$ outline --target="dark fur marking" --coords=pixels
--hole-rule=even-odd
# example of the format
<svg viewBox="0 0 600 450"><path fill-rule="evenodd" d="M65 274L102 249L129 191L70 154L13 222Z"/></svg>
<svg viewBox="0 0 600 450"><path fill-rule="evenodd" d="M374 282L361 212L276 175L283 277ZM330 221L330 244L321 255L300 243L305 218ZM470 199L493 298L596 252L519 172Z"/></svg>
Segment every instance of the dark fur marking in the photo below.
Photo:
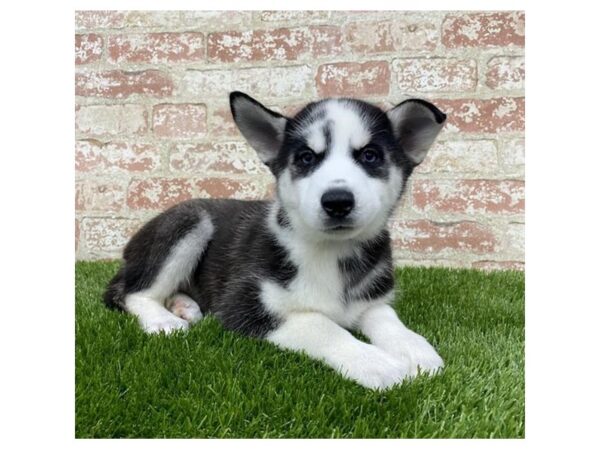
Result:
<svg viewBox="0 0 600 450"><path fill-rule="evenodd" d="M359 253L353 257L341 259L338 263L342 276L345 281L345 297L346 301L357 299L374 299L386 293L393 288L394 284L390 239L388 230L384 230L380 235L368 242L361 244ZM358 286L372 271L378 264L384 264L385 268L384 272L373 279L367 286L363 287L358 297L355 295L350 295L350 291Z"/></svg>

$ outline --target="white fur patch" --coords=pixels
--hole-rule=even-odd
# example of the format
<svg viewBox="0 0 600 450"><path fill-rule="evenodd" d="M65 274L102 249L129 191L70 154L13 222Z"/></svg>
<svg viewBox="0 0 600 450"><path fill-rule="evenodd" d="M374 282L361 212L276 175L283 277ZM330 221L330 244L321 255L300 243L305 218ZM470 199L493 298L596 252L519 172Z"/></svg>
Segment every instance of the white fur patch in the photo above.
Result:
<svg viewBox="0 0 600 450"><path fill-rule="evenodd" d="M435 373L443 367L443 360L425 338L410 330L402 323L391 306L384 304L377 304L366 310L360 319L358 329L369 338L372 343L396 358L410 359L410 375L415 375L420 371L431 374Z"/></svg>
<svg viewBox="0 0 600 450"><path fill-rule="evenodd" d="M148 289L127 295L125 299L125 309L137 317L143 329L149 333L162 332L169 333L178 329L188 329L189 322L177 316L165 308L165 302L191 274L212 236L214 229L212 222L208 216L204 216L194 228L190 231L174 246L153 283Z"/></svg>
<svg viewBox="0 0 600 450"><path fill-rule="evenodd" d="M269 341L282 348L305 353L312 357L323 361L344 376L368 388L382 390L390 387L401 382L408 377L410 368L408 363L394 358L377 347L357 340L353 335L320 313L292 313L281 326L267 337Z"/></svg>

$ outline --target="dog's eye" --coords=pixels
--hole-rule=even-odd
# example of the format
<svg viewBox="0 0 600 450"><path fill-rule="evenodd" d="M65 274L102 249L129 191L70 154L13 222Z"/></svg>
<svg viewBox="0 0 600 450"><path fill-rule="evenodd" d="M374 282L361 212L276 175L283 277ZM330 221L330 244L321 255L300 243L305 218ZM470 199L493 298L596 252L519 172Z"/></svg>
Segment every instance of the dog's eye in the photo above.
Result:
<svg viewBox="0 0 600 450"><path fill-rule="evenodd" d="M305 149L298 154L296 158L296 162L303 165L307 166L312 165L316 161L316 157L315 153L311 150L307 149Z"/></svg>
<svg viewBox="0 0 600 450"><path fill-rule="evenodd" d="M380 153L373 149L369 148L365 149L360 153L359 158L360 162L367 164L374 164L380 161L381 157Z"/></svg>

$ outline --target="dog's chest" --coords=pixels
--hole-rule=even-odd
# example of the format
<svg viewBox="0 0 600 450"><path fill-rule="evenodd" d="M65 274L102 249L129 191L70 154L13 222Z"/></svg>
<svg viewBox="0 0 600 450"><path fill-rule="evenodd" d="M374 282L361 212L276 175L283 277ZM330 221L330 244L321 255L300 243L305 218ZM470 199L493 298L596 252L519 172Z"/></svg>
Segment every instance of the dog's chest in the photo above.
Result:
<svg viewBox="0 0 600 450"><path fill-rule="evenodd" d="M342 326L351 326L369 305L367 301L345 301L345 278L339 267L339 253L334 251L308 251L304 250L292 255L292 259L297 266L297 273L293 280L286 286L270 281L262 282L261 300L269 311L283 318L293 312L320 312Z"/></svg>

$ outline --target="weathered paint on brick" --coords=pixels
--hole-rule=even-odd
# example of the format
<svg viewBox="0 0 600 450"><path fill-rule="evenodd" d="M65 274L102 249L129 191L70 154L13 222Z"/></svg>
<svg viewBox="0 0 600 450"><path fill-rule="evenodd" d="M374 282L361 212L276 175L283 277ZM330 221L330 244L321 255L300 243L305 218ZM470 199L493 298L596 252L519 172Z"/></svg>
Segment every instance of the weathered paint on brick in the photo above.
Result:
<svg viewBox="0 0 600 450"><path fill-rule="evenodd" d="M306 28L282 28L273 30L237 31L211 33L208 38L208 57L211 62L265 61L292 61L298 59L310 51L311 41L310 31Z"/></svg>
<svg viewBox="0 0 600 450"><path fill-rule="evenodd" d="M417 210L425 212L461 213L466 214L519 214L523 212L525 199L524 182L519 180L414 180L412 184L413 205Z"/></svg>
<svg viewBox="0 0 600 450"><path fill-rule="evenodd" d="M135 94L143 95L153 97L164 97L172 94L173 88L173 83L170 77L166 74L157 70L146 70L133 72L118 70L102 71L104 72L87 71L76 73L75 84L75 92L77 96L123 99Z"/></svg>
<svg viewBox="0 0 600 450"><path fill-rule="evenodd" d="M492 89L505 89L510 90L512 89L519 90L524 88L525 78L525 61L523 56L512 57L499 56L490 59L487 64L486 80L485 85Z"/></svg>
<svg viewBox="0 0 600 450"><path fill-rule="evenodd" d="M440 252L455 251L479 254L491 253L497 250L498 242L492 231L479 223L469 221L445 223L437 223L426 220L392 220L391 225L391 232L394 245L398 250L432 254Z"/></svg>
<svg viewBox="0 0 600 450"><path fill-rule="evenodd" d="M393 61L393 70L396 75L396 82L398 89L407 92L450 92L473 91L477 85L477 65L474 59L442 58L411 58L407 59L397 59Z"/></svg>
<svg viewBox="0 0 600 450"><path fill-rule="evenodd" d="M156 171L160 164L160 149L153 145L149 144L141 144L122 142L107 142L105 143L92 139L76 141L75 152L75 168L77 172L102 175L109 174L117 174L128 175L134 173L143 173Z"/></svg>
<svg viewBox="0 0 600 450"><path fill-rule="evenodd" d="M306 10L279 10L277 11L263 11L258 14L261 21L266 22L290 22L294 23L303 22L312 22L327 19L330 15L330 11Z"/></svg>
<svg viewBox="0 0 600 450"><path fill-rule="evenodd" d="M114 218L102 217L100 218L82 218L80 227L81 229L81 234L86 245L85 250L89 256L118 258L127 242L139 228L142 225L140 220L124 218Z"/></svg>
<svg viewBox="0 0 600 450"><path fill-rule="evenodd" d="M200 144L181 144L174 147L170 155L170 171L192 174L197 173L217 172L224 175L231 174L269 174L270 172L258 157L255 151L244 142L226 142L222 143Z"/></svg>
<svg viewBox="0 0 600 450"><path fill-rule="evenodd" d="M206 106L203 104L160 104L153 107L152 120L153 133L157 137L163 138L182 139L199 138L205 135L206 131Z"/></svg>
<svg viewBox="0 0 600 450"><path fill-rule="evenodd" d="M77 194L76 209L88 212L106 212L117 213L122 211L125 205L126 181L114 180L91 179L91 178L77 184Z"/></svg>
<svg viewBox="0 0 600 450"><path fill-rule="evenodd" d="M101 35L97 34L77 34L75 37L75 64L80 65L87 64L99 61L101 59L103 48L103 39Z"/></svg>
<svg viewBox="0 0 600 450"><path fill-rule="evenodd" d="M501 161L504 166L510 168L522 168L525 163L525 140L521 138L506 140L502 145L501 157Z"/></svg>
<svg viewBox="0 0 600 450"><path fill-rule="evenodd" d="M391 31L392 21L377 21L375 22L351 22L344 27L344 39L353 54L371 54L391 52L395 50Z"/></svg>
<svg viewBox="0 0 600 450"><path fill-rule="evenodd" d="M490 133L523 131L525 123L525 99L521 97L502 97L489 99L440 99L434 101L437 106L449 116L445 127L447 131L460 131L470 133Z"/></svg>
<svg viewBox="0 0 600 450"><path fill-rule="evenodd" d="M324 96L345 96L385 95L389 92L390 82L390 73L389 64L385 61L370 61L362 63L350 62L327 64L319 66L315 81L319 95Z"/></svg>
<svg viewBox="0 0 600 450"><path fill-rule="evenodd" d="M342 32L338 26L322 25L320 26L313 26L309 28L312 36L312 55L317 58L328 56L336 56L342 54L344 50L343 45Z"/></svg>
<svg viewBox="0 0 600 450"><path fill-rule="evenodd" d="M135 210L162 210L182 201L192 198L193 186L191 182L185 179L171 178L151 178L147 179L133 179L128 188L127 199L127 204L130 209Z"/></svg>
<svg viewBox="0 0 600 450"><path fill-rule="evenodd" d="M223 107L214 109L208 120L208 124L209 134L217 138L224 138L234 136L236 136L243 139L234 121L229 107Z"/></svg>
<svg viewBox="0 0 600 450"><path fill-rule="evenodd" d="M498 155L495 141L488 139L486 140L442 141L437 141L428 153L424 162L415 169L415 174L440 173L456 174L459 173L498 173Z"/></svg>
<svg viewBox="0 0 600 450"><path fill-rule="evenodd" d="M96 29L101 29L122 28L125 24L126 11L107 11L97 10L95 11L75 11L75 27L77 30Z"/></svg>
<svg viewBox="0 0 600 450"><path fill-rule="evenodd" d="M160 64L202 61L205 56L205 42L203 33L193 32L178 33L174 32L163 32L161 33L144 33L109 35L107 39L108 55L109 62L113 64L130 63L145 63Z"/></svg>
<svg viewBox="0 0 600 450"><path fill-rule="evenodd" d="M209 198L231 198L249 200L263 199L265 196L265 188L260 182L253 180L239 180L227 178L208 177L196 181L196 186L200 197Z"/></svg>
<svg viewBox="0 0 600 450"><path fill-rule="evenodd" d="M435 16L419 13L406 13L401 15L393 21L391 30L394 42L394 46L396 50L409 51L419 51L426 52L433 51L438 46L440 39L440 28L438 20Z"/></svg>
<svg viewBox="0 0 600 450"><path fill-rule="evenodd" d="M525 13L521 12L484 12L480 13L450 15L445 20L442 26L442 41L445 46L450 48L463 47L523 46L524 46Z"/></svg>
<svg viewBox="0 0 600 450"><path fill-rule="evenodd" d="M301 96L312 85L312 70L307 66L287 66L285 67L274 67L215 70L188 70L183 77L182 94L190 96L211 97L216 97L220 100L227 97L232 89L250 92L257 97L267 97L284 98L294 96Z"/></svg>
<svg viewBox="0 0 600 450"><path fill-rule="evenodd" d="M81 105L76 107L75 122L76 131L81 134L97 136L104 136L139 135L144 134L147 130L148 115L144 106L135 104L126 104L122 105Z"/></svg>

